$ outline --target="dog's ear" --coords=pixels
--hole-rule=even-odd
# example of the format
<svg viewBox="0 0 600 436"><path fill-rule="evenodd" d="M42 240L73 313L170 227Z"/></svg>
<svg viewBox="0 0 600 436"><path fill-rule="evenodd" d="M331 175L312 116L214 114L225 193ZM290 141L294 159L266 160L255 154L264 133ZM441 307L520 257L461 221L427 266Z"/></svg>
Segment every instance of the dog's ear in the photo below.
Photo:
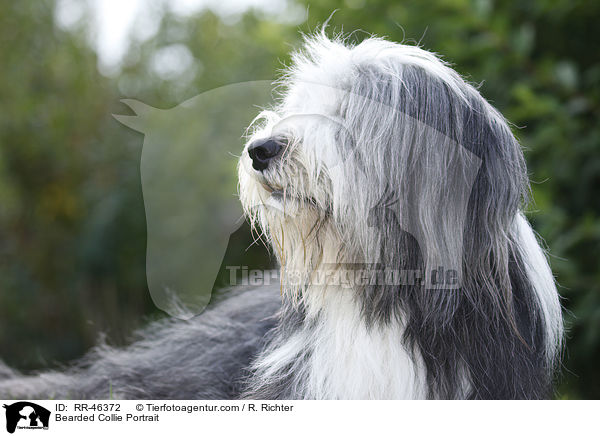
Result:
<svg viewBox="0 0 600 436"><path fill-rule="evenodd" d="M510 291L512 287L509 271L513 241L512 230L517 215L528 199L529 189L524 158L520 146L502 116L477 95L469 107L463 108L463 126L460 142L463 147L481 159L481 165L471 191L464 228L463 264L468 266L466 281L477 283L497 305L499 310L510 311L512 297Z"/></svg>
<svg viewBox="0 0 600 436"><path fill-rule="evenodd" d="M398 241L403 241L413 247L416 240L424 265L422 280L427 289L458 289L462 280L463 240L472 188L480 174L482 158L463 144L463 109L468 103L454 94L446 83L429 75L422 68L406 65L395 76L372 66L360 67L360 76L342 104L342 111L356 148L344 165L347 192L342 198L352 199L353 216L359 217L354 230L362 237L361 245L366 247L381 246L379 252L369 254L368 262L383 262L387 265L401 265L404 258L411 252ZM373 212L379 209L385 212L376 220ZM360 217L370 217L365 224L360 221Z"/></svg>
<svg viewBox="0 0 600 436"><path fill-rule="evenodd" d="M521 149L503 117L484 100L476 90L461 80L450 83L417 66L403 65L392 75L375 67L366 67L342 107L358 146L353 157L346 165L347 197L355 202L353 216L358 217L354 230L367 248L367 262L381 262L385 268L416 270L422 279L405 282L368 287L363 294L364 313L385 321L397 314L406 324L407 348L418 350L431 377L428 381L433 396L450 397L460 391L462 396L509 398L519 397L524 385L533 396L544 396L539 357L540 335L539 309L515 245L514 222L528 195L526 167ZM523 364L517 369L513 361L515 352ZM465 378L471 381L471 392L461 392L466 389ZM371 226L361 223L361 216L366 216ZM388 201L390 188L394 193L395 201ZM497 338L492 347L489 336ZM400 308L396 314L389 307Z"/></svg>

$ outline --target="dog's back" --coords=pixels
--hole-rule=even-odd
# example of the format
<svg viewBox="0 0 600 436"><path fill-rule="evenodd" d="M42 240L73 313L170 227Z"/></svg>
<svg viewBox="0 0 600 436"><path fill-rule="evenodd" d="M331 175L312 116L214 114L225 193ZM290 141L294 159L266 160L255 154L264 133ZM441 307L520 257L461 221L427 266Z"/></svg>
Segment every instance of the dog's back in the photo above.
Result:
<svg viewBox="0 0 600 436"><path fill-rule="evenodd" d="M276 325L276 314L281 304L279 287L260 287L256 288L237 288L226 292L225 297L213 304L202 314L187 321L167 319L152 324L146 329L138 333L139 339L131 346L122 350L100 345L93 350L72 369L66 372L49 372L28 376L22 376L0 364L0 398L20 398L43 399L58 398L81 399L116 398L141 399L230 399L238 397L250 362L264 345L264 335Z"/></svg>

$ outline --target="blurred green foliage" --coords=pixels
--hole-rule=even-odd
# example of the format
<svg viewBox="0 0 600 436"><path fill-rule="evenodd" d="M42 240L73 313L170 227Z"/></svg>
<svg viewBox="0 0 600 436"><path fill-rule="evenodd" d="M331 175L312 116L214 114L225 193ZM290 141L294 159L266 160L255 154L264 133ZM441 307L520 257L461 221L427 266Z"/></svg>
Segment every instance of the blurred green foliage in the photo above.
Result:
<svg viewBox="0 0 600 436"><path fill-rule="evenodd" d="M510 120L526 151L535 199L528 215L550 249L552 267L560 284L569 332L558 396L562 398L600 398L600 178L600 31L600 2L573 0L547 0L519 2L504 0L432 0L427 2L344 0L323 0L317 3L296 2L293 11L308 10L308 18L298 25L251 10L236 19L223 19L208 10L185 18L163 11L158 34L146 41L133 40L118 75L107 77L98 72L96 54L87 41L88 19L66 31L54 25L53 2L3 2L0 11L0 357L23 370L58 364L82 355L104 331L110 342L119 344L148 317L158 316L147 291L145 272L146 231L139 170L142 136L115 122L110 113L128 113L118 99L129 96L160 108L168 108L209 89L239 81L270 79L289 59L289 50L299 45L299 31L311 32L337 9L329 23L329 31L352 32L351 39L358 42L369 33L419 45L439 53L472 83ZM162 76L151 67L155 55L164 48L185 46L194 60L186 70ZM226 261L237 265L239 254L253 241L246 227L234 235ZM265 263L264 253L260 250L250 255Z"/></svg>

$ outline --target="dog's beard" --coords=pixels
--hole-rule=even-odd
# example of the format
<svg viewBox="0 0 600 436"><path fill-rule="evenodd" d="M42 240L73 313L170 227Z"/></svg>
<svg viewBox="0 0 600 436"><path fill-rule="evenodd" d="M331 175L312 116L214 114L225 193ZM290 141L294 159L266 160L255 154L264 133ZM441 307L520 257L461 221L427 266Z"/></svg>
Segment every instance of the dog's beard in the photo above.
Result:
<svg viewBox="0 0 600 436"><path fill-rule="evenodd" d="M344 257L344 251L339 232L332 215L331 192L331 184L327 171L314 171L305 166L302 158L297 150L294 154L285 155L273 168L261 173L252 170L249 158L245 155L241 158L239 167L240 199L253 230L255 238L270 246L280 266L282 292L294 302L306 301L310 294L311 299L325 291L327 286L314 279L317 274L323 274L323 270L341 262Z"/></svg>

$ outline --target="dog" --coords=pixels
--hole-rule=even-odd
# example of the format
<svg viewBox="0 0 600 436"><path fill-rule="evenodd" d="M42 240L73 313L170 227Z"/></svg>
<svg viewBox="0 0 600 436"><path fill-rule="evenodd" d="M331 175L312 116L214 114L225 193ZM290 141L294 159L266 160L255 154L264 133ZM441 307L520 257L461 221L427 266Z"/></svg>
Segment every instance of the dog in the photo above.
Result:
<svg viewBox="0 0 600 436"><path fill-rule="evenodd" d="M251 225L272 249L281 270L280 285L230 289L202 314L188 321L165 319L146 328L132 345L121 349L100 345L68 370L24 376L0 364L0 397L26 398L315 399L538 399L550 397L562 347L563 327L559 297L546 256L524 215L529 193L527 171L522 151L503 116L438 56L419 48L370 37L355 45L342 36L327 37L323 31L308 36L277 84L281 94L277 106L261 112L253 122L239 164L239 196Z"/></svg>

